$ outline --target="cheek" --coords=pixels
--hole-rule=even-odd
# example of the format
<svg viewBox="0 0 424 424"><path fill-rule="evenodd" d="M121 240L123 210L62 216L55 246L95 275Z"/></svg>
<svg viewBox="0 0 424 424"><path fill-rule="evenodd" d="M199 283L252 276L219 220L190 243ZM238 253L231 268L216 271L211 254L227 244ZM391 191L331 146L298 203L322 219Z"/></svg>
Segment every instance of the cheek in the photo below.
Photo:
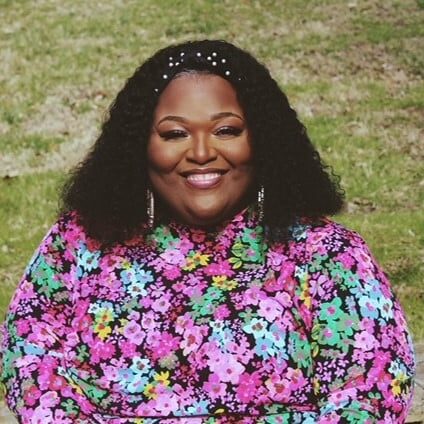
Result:
<svg viewBox="0 0 424 424"><path fill-rule="evenodd" d="M175 168L179 161L180 157L179 149L171 144L165 146L161 141L160 143L155 140L151 140L148 145L147 150L148 168L149 172L154 171L162 173L166 173L170 172Z"/></svg>
<svg viewBox="0 0 424 424"><path fill-rule="evenodd" d="M253 166L253 151L250 142L246 141L241 145L229 146L225 154L229 162L233 163L233 166L238 167L242 170L244 170Z"/></svg>

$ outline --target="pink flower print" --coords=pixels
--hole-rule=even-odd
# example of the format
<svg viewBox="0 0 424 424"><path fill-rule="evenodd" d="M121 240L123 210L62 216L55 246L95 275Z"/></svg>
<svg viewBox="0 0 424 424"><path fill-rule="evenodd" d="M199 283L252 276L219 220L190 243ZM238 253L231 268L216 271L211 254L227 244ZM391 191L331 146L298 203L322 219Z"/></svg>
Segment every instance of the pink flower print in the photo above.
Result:
<svg viewBox="0 0 424 424"><path fill-rule="evenodd" d="M168 279L172 281L176 280L177 279L181 276L181 270L180 268L176 266L171 266L173 267L166 267L163 272L163 275Z"/></svg>
<svg viewBox="0 0 424 424"><path fill-rule="evenodd" d="M268 263L272 269L277 270L279 270L280 266L286 258L286 256L281 254L282 253L272 250L270 250L267 254Z"/></svg>
<svg viewBox="0 0 424 424"><path fill-rule="evenodd" d="M31 406L35 405L40 397L42 392L35 386L32 386L24 390L24 396L25 404Z"/></svg>
<svg viewBox="0 0 424 424"><path fill-rule="evenodd" d="M17 367L21 368L21 373L24 369L28 369L32 372L35 369L37 368L37 364L40 363L40 357L36 355L32 355L28 354L15 360L15 365L16 363Z"/></svg>
<svg viewBox="0 0 424 424"><path fill-rule="evenodd" d="M55 392L57 392L61 390L61 389L67 385L66 380L61 376L53 374L50 375L49 384L49 389Z"/></svg>
<svg viewBox="0 0 424 424"><path fill-rule="evenodd" d="M327 413L323 419L320 419L319 424L338 424L341 422L341 418L339 414L335 412L332 412L329 416Z"/></svg>
<svg viewBox="0 0 424 424"><path fill-rule="evenodd" d="M51 408L57 406L60 401L59 397L57 392L53 391L48 391L41 396L39 400L41 406L45 408Z"/></svg>
<svg viewBox="0 0 424 424"><path fill-rule="evenodd" d="M224 275L228 277L232 277L235 273L232 268L231 264L226 260L224 260L218 263L212 263L205 268L204 271L206 275L213 276L219 276Z"/></svg>
<svg viewBox="0 0 424 424"><path fill-rule="evenodd" d="M297 390L303 387L307 384L307 381L304 376L301 370L299 369L294 369L289 367L287 370L286 375L286 379L288 380L289 384L290 390L293 391Z"/></svg>
<svg viewBox="0 0 424 424"><path fill-rule="evenodd" d="M259 286L252 286L244 292L243 301L244 305L257 305L260 299L266 298L265 297L265 293L261 290Z"/></svg>
<svg viewBox="0 0 424 424"><path fill-rule="evenodd" d="M33 284L27 281L25 281L21 284L20 288L19 297L15 296L12 301L11 306L12 310L15 310L19 302L21 302L25 300L29 300L34 299L35 295L34 288Z"/></svg>
<svg viewBox="0 0 424 424"><path fill-rule="evenodd" d="M34 411L31 417L31 424L42 424L55 422L53 420L52 411L49 409L43 408L45 407L38 406Z"/></svg>
<svg viewBox="0 0 424 424"><path fill-rule="evenodd" d="M181 334L188 329L191 329L193 326L193 320L189 312L186 312L184 315L180 316L176 319L175 328L176 333Z"/></svg>
<svg viewBox="0 0 424 424"><path fill-rule="evenodd" d="M197 243L203 243L204 239L205 241L206 236L205 232L201 231L193 231L192 236L193 241Z"/></svg>
<svg viewBox="0 0 424 424"><path fill-rule="evenodd" d="M243 403L247 403L254 399L256 395L257 387L261 384L260 375L256 372L252 374L243 373L240 377L236 392L237 396Z"/></svg>
<svg viewBox="0 0 424 424"><path fill-rule="evenodd" d="M144 308L149 309L153 301L150 296L144 296L146 297L142 297L139 301L139 304L144 307Z"/></svg>
<svg viewBox="0 0 424 424"><path fill-rule="evenodd" d="M30 321L29 319L25 318L24 319L20 319L15 321L15 325L17 330L17 334L21 337L25 335L29 332L31 327L30 324L32 320Z"/></svg>
<svg viewBox="0 0 424 424"><path fill-rule="evenodd" d="M267 321L272 322L279 316L282 314L283 309L279 302L271 298L267 298L259 301L259 306L258 315L264 317Z"/></svg>
<svg viewBox="0 0 424 424"><path fill-rule="evenodd" d="M158 345L161 341L161 332L157 330L153 331L151 331L147 333L146 340L149 345L152 346Z"/></svg>
<svg viewBox="0 0 424 424"><path fill-rule="evenodd" d="M27 339L29 342L33 342L39 345L41 341L44 346L52 346L56 340L56 336L51 330L48 324L40 323L32 325L32 330Z"/></svg>
<svg viewBox="0 0 424 424"><path fill-rule="evenodd" d="M225 320L230 314L230 312L226 304L223 305L219 305L215 310L213 314L213 315L216 320Z"/></svg>
<svg viewBox="0 0 424 424"><path fill-rule="evenodd" d="M357 349L361 349L367 351L371 350L377 345L377 341L374 336L366 331L362 331L362 332L355 334L354 340L355 339L354 347Z"/></svg>
<svg viewBox="0 0 424 424"><path fill-rule="evenodd" d="M156 328L157 325L155 319L156 321L156 314L152 311L148 311L147 313L143 314L141 322L142 327L147 330L150 330Z"/></svg>
<svg viewBox="0 0 424 424"><path fill-rule="evenodd" d="M156 399L155 398L156 402L155 409L162 415L168 415L177 410L178 410L178 403L177 398L174 393L164 392L163 393L159 393Z"/></svg>
<svg viewBox="0 0 424 424"><path fill-rule="evenodd" d="M159 341L157 344L152 346L152 351L153 351L152 355L154 359L160 359L165 357L169 355L174 352L178 348L181 340L177 337L172 336L172 334L166 332L160 333Z"/></svg>
<svg viewBox="0 0 424 424"><path fill-rule="evenodd" d="M66 335L66 343L67 347L73 347L77 346L81 342L77 334L73 332Z"/></svg>
<svg viewBox="0 0 424 424"><path fill-rule="evenodd" d="M202 327L195 326L186 330L183 335L183 339L181 342L180 346L183 350L183 355L187 355L193 351L198 349L201 344L203 340L203 335L204 331Z"/></svg>
<svg viewBox="0 0 424 424"><path fill-rule="evenodd" d="M276 279L273 277L266 280L263 286L264 290L268 292L278 292L284 289L285 284L284 279L280 278Z"/></svg>
<svg viewBox="0 0 424 424"><path fill-rule="evenodd" d="M214 356L207 362L209 366L211 371L217 374L221 381L226 382L230 382L234 384L238 383L240 375L244 372L245 368L242 364L237 361L233 355L221 353L216 356L216 352Z"/></svg>
<svg viewBox="0 0 424 424"><path fill-rule="evenodd" d="M275 295L275 299L284 307L291 307L293 303L293 301L289 294L285 292L280 292Z"/></svg>
<svg viewBox="0 0 424 424"><path fill-rule="evenodd" d="M92 318L88 315L85 315L80 318L77 318L73 321L76 321L75 324L78 331L78 332L82 333L91 328L93 322Z"/></svg>
<svg viewBox="0 0 424 424"><path fill-rule="evenodd" d="M169 309L170 305L169 298L162 296L154 301L152 305L152 309L155 311L164 313L165 312Z"/></svg>
<svg viewBox="0 0 424 424"><path fill-rule="evenodd" d="M60 409L59 409L55 411L54 419L54 423L57 424L73 424L74 420L66 416L69 415L64 410Z"/></svg>
<svg viewBox="0 0 424 424"><path fill-rule="evenodd" d="M185 255L182 254L180 250L174 249L169 249L162 253L160 256L166 263L173 265L179 266L181 267L185 265Z"/></svg>
<svg viewBox="0 0 424 424"><path fill-rule="evenodd" d="M48 389L50 383L50 379L54 371L57 367L57 360L49 356L44 356L38 367L39 371L38 379L37 379L40 389L44 390Z"/></svg>
<svg viewBox="0 0 424 424"><path fill-rule="evenodd" d="M270 379L265 382L265 386L269 389L269 395L272 400L280 402L284 402L287 401L290 392L289 389L289 383L286 379L282 379L279 375L273 374Z"/></svg>
<svg viewBox="0 0 424 424"><path fill-rule="evenodd" d="M176 244L177 249L184 255L185 255L191 250L194 248L194 244L189 240L186 238L181 238Z"/></svg>
<svg viewBox="0 0 424 424"><path fill-rule="evenodd" d="M121 351L124 357L131 358L135 355L136 350L137 346L135 343L128 341L123 341L120 346L121 347Z"/></svg>
<svg viewBox="0 0 424 424"><path fill-rule="evenodd" d="M353 388L349 388L330 393L328 397L328 402L333 403L337 406L341 405L343 402L348 401L352 399L356 399L357 393L357 389L352 387Z"/></svg>
<svg viewBox="0 0 424 424"><path fill-rule="evenodd" d="M138 311L134 310L129 313L128 318L130 320L138 321L140 318L140 313Z"/></svg>
<svg viewBox="0 0 424 424"><path fill-rule="evenodd" d="M101 361L102 360L106 360L112 358L115 353L116 349L114 345L113 344L108 342L96 341L90 348L90 355L91 353L90 361L93 363L97 363Z"/></svg>
<svg viewBox="0 0 424 424"><path fill-rule="evenodd" d="M367 318L363 318L359 323L359 327L360 329L365 331L365 330L372 334L374 331L375 326L375 322L373 319Z"/></svg>
<svg viewBox="0 0 424 424"><path fill-rule="evenodd" d="M209 375L208 381L203 384L203 389L207 392L209 397L214 400L220 397L225 395L227 386L226 384L221 382L220 379L217 374L213 373Z"/></svg>
<svg viewBox="0 0 424 424"><path fill-rule="evenodd" d="M129 321L125 327L123 333L126 338L131 342L137 345L140 345L143 340L144 336L144 334L142 330L141 331L141 327L137 322L133 321Z"/></svg>
<svg viewBox="0 0 424 424"><path fill-rule="evenodd" d="M355 263L355 261L349 253L346 252L338 254L336 259L342 263L346 269L351 269L352 267Z"/></svg>
<svg viewBox="0 0 424 424"><path fill-rule="evenodd" d="M120 376L118 367L107 365L103 367L102 366L104 375L108 381L119 381Z"/></svg>
<svg viewBox="0 0 424 424"><path fill-rule="evenodd" d="M136 415L143 416L154 416L157 414L154 408L156 404L157 403L153 400L150 401L146 403L141 403L139 407L136 410Z"/></svg>

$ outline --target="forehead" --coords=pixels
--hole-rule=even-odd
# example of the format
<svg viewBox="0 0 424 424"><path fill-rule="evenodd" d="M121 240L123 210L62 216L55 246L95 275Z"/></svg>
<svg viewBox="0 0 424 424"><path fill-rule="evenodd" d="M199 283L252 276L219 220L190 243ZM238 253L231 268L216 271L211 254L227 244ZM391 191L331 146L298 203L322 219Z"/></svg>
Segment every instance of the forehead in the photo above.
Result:
<svg viewBox="0 0 424 424"><path fill-rule="evenodd" d="M194 117L209 116L223 111L236 113L242 115L242 110L237 98L237 93L230 83L222 77L211 74L197 74L186 73L178 76L172 80L161 94L155 113L155 116L172 114L187 117L193 116Z"/></svg>

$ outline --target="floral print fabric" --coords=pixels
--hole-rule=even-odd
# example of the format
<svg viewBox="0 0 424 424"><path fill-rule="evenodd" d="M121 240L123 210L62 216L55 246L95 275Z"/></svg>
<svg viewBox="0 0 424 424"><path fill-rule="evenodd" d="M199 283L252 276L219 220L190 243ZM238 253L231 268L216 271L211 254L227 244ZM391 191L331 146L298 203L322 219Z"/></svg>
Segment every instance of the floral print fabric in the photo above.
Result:
<svg viewBox="0 0 424 424"><path fill-rule="evenodd" d="M163 423L397 423L404 422L410 404L414 359L404 316L385 276L358 235L329 220L313 223L305 220L293 225L289 242L268 244L254 212L247 209L219 228L208 232L174 224L157 226L149 235L103 250L86 235L73 213L64 216L54 225L34 256L13 298L2 331L2 380L7 390L6 401L22 423L142 423L146 424Z"/></svg>

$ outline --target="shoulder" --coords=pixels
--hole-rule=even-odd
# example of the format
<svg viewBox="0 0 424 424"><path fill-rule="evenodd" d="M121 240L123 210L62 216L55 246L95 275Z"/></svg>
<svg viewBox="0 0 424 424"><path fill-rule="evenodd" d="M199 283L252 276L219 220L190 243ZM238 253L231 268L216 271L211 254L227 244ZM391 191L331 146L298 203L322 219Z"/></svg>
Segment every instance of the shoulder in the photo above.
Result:
<svg viewBox="0 0 424 424"><path fill-rule="evenodd" d="M292 243L303 243L306 251L308 255L324 254L335 255L351 249L367 249L367 246L363 238L356 232L328 218L323 218L313 221L306 218L300 220L290 228L290 239Z"/></svg>
<svg viewBox="0 0 424 424"><path fill-rule="evenodd" d="M52 225L44 239L42 245L46 246L50 249L55 248L60 249L77 250L81 243L88 245L94 245L97 243L88 237L84 228L80 221L78 213L74 211L70 211L62 214L57 218L56 222Z"/></svg>

